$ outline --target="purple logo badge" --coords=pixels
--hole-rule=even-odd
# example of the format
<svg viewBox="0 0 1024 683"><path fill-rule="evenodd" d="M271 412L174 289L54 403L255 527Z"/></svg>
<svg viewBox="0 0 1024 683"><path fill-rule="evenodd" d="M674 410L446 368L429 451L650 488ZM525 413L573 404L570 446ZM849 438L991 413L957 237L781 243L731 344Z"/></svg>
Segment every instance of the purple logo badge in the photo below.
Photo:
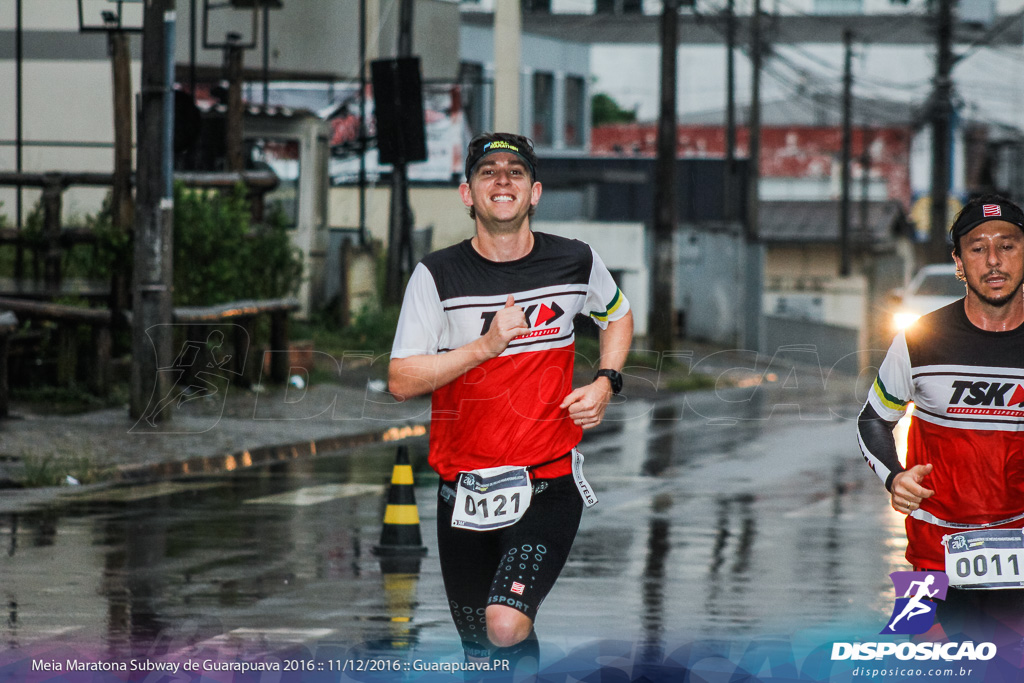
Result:
<svg viewBox="0 0 1024 683"><path fill-rule="evenodd" d="M949 582L948 577L944 572L928 571L915 572L911 571L891 572L890 577L894 585L896 596L892 614L880 634L922 634L932 627L937 606L934 600L945 600Z"/></svg>

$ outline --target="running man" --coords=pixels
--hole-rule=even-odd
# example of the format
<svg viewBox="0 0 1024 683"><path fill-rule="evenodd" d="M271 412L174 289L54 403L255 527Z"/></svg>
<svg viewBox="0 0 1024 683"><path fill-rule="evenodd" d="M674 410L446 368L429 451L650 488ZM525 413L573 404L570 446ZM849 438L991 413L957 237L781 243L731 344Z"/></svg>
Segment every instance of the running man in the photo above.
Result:
<svg viewBox="0 0 1024 683"><path fill-rule="evenodd" d="M601 424L609 399L621 389L621 370L632 340L632 318L629 305L596 252L584 242L531 231L530 219L543 191L537 179L537 160L530 140L517 135L498 133L476 136L469 145L460 196L476 226L474 237L427 256L414 270L406 289L389 368L389 390L399 400L433 392L429 463L441 478L438 502L438 542L441 568L450 609L468 657L515 658L537 654L533 625L537 611L563 567L576 534L585 500L596 502L580 471L576 480L577 446L584 430ZM573 389L574 315L588 314L600 328L600 368L591 383Z"/></svg>
<svg viewBox="0 0 1024 683"><path fill-rule="evenodd" d="M1024 212L1002 196L991 195L971 200L956 217L950 231L958 277L966 283L966 297L926 315L893 339L858 421L859 441L864 457L890 493L892 508L906 516L907 559L916 570L945 571L942 537L965 527L1021 528L1024 524L1024 300ZM1024 611L1023 590L956 590L953 576L946 600L938 603L937 616L949 636L963 625L960 619L986 613L1021 621ZM900 463L892 430L912 401L915 405L909 430L906 468Z"/></svg>
<svg viewBox="0 0 1024 683"><path fill-rule="evenodd" d="M935 581L934 575L930 574L924 580L912 581L909 585L904 597L911 597L901 612L888 626L889 630L894 630L894 626L903 618L912 619L916 616L929 612L932 609L928 606L921 603L923 599L933 597L940 592L938 588L933 591L927 590ZM913 595L910 594L914 591Z"/></svg>

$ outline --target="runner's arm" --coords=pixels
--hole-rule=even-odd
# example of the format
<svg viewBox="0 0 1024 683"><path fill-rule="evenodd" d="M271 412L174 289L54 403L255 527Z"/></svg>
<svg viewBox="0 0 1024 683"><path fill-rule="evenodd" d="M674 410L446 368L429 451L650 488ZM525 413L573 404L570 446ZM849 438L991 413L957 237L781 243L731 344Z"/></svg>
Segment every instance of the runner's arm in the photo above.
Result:
<svg viewBox="0 0 1024 683"><path fill-rule="evenodd" d="M432 392L436 388L444 386L485 361L500 355L514 338L529 331L523 308L514 304L514 296L509 294L505 307L496 314L486 334L479 338L449 352L437 354L422 354L399 358L393 357L389 365L389 390L398 401Z"/></svg>
<svg viewBox="0 0 1024 683"><path fill-rule="evenodd" d="M880 416L868 401L864 407L858 419L858 440L864 458L884 483L887 490L891 491L892 481L895 476L905 470L899 460L893 430L896 425L896 421L887 421Z"/></svg>
<svg viewBox="0 0 1024 683"><path fill-rule="evenodd" d="M584 429L589 429L600 424L608 404L613 394L610 381L604 377L599 377L590 383L574 390L564 399L560 407L568 410L571 419ZM631 310L621 317L608 323L606 328L599 331L599 348L600 352L599 369L612 369L620 372L624 365L631 345L633 329L633 318Z"/></svg>

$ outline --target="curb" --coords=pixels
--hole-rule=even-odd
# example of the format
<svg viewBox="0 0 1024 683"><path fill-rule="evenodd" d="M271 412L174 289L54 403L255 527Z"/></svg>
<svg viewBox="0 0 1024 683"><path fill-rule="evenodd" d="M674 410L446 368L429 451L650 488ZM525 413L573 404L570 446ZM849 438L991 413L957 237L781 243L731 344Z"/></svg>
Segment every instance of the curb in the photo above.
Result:
<svg viewBox="0 0 1024 683"><path fill-rule="evenodd" d="M360 433L280 445L262 446L231 453L195 457L180 461L171 461L142 465L122 465L117 468L112 484L148 482L183 476L195 476L216 474L308 457L314 457L367 445L399 441L427 435L427 427L424 423L392 428L386 430Z"/></svg>

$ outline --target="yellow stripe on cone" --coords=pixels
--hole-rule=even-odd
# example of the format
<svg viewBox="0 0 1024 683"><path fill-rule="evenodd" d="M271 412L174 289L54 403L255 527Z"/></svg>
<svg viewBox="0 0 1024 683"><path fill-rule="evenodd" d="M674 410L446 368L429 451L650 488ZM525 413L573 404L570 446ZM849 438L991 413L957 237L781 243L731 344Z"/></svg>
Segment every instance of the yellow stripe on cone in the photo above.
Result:
<svg viewBox="0 0 1024 683"><path fill-rule="evenodd" d="M391 505L389 504L386 509L384 519L384 525L403 525L420 524L417 507L414 505Z"/></svg>

